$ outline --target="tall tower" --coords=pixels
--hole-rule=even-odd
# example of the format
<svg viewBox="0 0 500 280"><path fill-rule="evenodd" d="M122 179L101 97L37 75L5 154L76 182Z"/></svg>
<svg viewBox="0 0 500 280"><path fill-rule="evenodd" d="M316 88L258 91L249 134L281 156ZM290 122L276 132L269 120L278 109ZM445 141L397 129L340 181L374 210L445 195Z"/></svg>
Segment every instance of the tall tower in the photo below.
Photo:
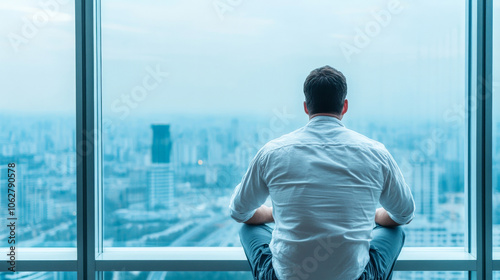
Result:
<svg viewBox="0 0 500 280"><path fill-rule="evenodd" d="M173 167L171 161L172 142L170 132L170 125L166 124L151 125L153 132L153 137L151 153L151 165L148 171L148 206L151 211L157 208L165 208L169 209L173 207L174 193L174 176Z"/></svg>
<svg viewBox="0 0 500 280"><path fill-rule="evenodd" d="M152 153L152 163L155 164L170 163L170 159L172 147L170 132L170 125L166 124L160 124L156 125L152 125L153 134Z"/></svg>
<svg viewBox="0 0 500 280"><path fill-rule="evenodd" d="M413 187L413 193L414 195L417 214L427 217L428 220L432 222L436 220L438 208L439 174L439 166L433 161L424 162L416 163L412 166L413 170L412 175L409 179L409 185Z"/></svg>

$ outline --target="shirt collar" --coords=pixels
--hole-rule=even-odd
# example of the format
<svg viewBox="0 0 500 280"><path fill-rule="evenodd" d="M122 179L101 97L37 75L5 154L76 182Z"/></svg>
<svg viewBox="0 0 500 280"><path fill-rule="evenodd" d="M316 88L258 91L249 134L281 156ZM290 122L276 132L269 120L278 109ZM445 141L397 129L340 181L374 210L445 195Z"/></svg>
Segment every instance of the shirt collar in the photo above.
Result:
<svg viewBox="0 0 500 280"><path fill-rule="evenodd" d="M332 123L336 124L340 126L345 127L343 123L337 118L332 116L328 116L320 115L318 116L316 116L309 120L308 124L306 125L313 125L317 123L326 123L324 122Z"/></svg>

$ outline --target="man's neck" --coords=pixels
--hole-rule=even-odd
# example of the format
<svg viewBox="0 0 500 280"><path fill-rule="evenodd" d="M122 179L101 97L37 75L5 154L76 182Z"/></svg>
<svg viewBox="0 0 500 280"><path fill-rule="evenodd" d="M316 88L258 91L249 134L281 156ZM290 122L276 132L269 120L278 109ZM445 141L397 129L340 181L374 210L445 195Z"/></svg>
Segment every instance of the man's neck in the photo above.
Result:
<svg viewBox="0 0 500 280"><path fill-rule="evenodd" d="M334 117L340 120L341 120L341 117L340 116L336 114L326 113L316 113L318 114L309 115L309 120L310 120L315 117L318 116L327 116Z"/></svg>

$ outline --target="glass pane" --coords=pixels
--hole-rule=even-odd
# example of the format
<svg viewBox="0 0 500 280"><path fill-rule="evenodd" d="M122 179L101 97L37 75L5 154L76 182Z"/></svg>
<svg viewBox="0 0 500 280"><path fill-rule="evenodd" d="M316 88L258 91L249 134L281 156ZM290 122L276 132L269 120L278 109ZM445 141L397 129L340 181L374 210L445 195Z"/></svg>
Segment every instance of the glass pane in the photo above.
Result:
<svg viewBox="0 0 500 280"><path fill-rule="evenodd" d="M313 2L267 1L214 1L162 1L102 0L103 92L103 161L105 212L104 228L105 246L239 246L238 225L228 217L227 208L231 194L257 150L270 140L307 124L307 118L302 109L304 79L312 69L328 64L342 71L348 79L349 111L344 119L346 126L385 144L397 161L414 193L417 205L417 217L407 228L407 246L464 246L465 212L464 206L465 70L465 1L317 1Z"/></svg>
<svg viewBox="0 0 500 280"><path fill-rule="evenodd" d="M440 280L444 279L449 280L459 280L468 279L468 272L458 271L397 271L393 273L393 279L396 280Z"/></svg>
<svg viewBox="0 0 500 280"><path fill-rule="evenodd" d="M0 33L6 35L0 44L0 80L1 88L0 118L0 220L2 224L15 222L15 231L7 231L4 225L0 231L0 247L12 246L14 239L16 247L68 247L76 246L76 207L75 98L75 42L74 1L39 1L31 0L7 1L1 0L0 5Z"/></svg>
<svg viewBox="0 0 500 280"><path fill-rule="evenodd" d="M200 279L213 280L231 280L235 279L242 280L253 280L252 274L248 271L249 272L185 272L169 271L143 272L137 271L133 272L121 271L119 272L104 272L104 280L122 279L127 280L144 280L151 279L174 280L196 280Z"/></svg>
<svg viewBox="0 0 500 280"><path fill-rule="evenodd" d="M493 132L492 130L493 140L492 144L493 146L493 173L492 184L494 193L493 200L493 243L494 247L500 247L500 97L498 96L500 93L500 52L498 51L500 46L500 20L497 19L500 17L500 1L496 0L492 2L494 6L493 13L493 82ZM493 255L497 256L498 252Z"/></svg>
<svg viewBox="0 0 500 280"><path fill-rule="evenodd" d="M14 273L0 273L0 280L26 280L30 279L43 280L77 280L77 272L16 272Z"/></svg>

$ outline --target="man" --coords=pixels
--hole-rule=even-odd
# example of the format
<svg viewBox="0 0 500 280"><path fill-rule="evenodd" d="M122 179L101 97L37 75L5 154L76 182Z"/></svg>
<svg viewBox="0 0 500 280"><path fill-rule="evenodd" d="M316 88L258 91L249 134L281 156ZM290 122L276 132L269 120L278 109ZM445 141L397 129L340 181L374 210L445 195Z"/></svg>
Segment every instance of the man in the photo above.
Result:
<svg viewBox="0 0 500 280"><path fill-rule="evenodd" d="M257 153L241 182L236 188L230 204L231 215L236 221L245 223L240 231L240 238L255 279L303 280L354 279L391 279L393 267L404 243L404 232L399 226L410 222L414 216L414 203L412 195L395 161L383 145L344 127L341 121L348 108L347 87L344 75L329 65L311 71L304 84L304 111L310 117L307 125L291 133L269 142ZM272 208L263 205L269 195L273 204ZM274 230L264 223L275 222ZM378 203L383 207L377 209Z"/></svg>

